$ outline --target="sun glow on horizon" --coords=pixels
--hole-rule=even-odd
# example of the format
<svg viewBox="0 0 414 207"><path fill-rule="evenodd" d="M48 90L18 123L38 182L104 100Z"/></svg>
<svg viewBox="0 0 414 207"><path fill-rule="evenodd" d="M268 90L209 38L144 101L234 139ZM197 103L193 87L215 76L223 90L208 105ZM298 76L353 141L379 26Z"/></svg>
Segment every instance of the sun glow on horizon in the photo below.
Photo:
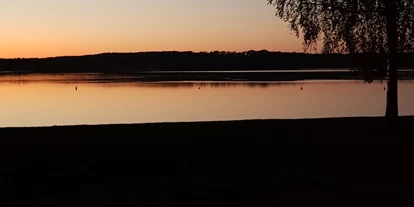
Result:
<svg viewBox="0 0 414 207"><path fill-rule="evenodd" d="M163 2L148 0L133 2L126 0L82 0L58 1L40 0L36 1L26 0L0 1L0 58L19 58L67 56L94 54L109 52L179 51L234 51L263 50L289 52L303 52L302 41L292 34L285 23L274 16L274 9L264 1L238 0L212 0L207 2L199 0L177 0L173 2Z"/></svg>

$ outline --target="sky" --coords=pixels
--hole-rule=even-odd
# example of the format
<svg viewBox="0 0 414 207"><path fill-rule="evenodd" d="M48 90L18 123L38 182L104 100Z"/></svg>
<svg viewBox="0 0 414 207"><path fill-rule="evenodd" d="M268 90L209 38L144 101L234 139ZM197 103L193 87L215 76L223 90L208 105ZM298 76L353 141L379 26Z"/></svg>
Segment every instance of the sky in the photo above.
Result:
<svg viewBox="0 0 414 207"><path fill-rule="evenodd" d="M287 24L276 17L272 6L268 5L266 0L0 0L0 58L30 57L47 57L69 55L81 55L108 52L172 51L235 51L262 50L290 52L303 52L302 41L295 36L289 29Z"/></svg>

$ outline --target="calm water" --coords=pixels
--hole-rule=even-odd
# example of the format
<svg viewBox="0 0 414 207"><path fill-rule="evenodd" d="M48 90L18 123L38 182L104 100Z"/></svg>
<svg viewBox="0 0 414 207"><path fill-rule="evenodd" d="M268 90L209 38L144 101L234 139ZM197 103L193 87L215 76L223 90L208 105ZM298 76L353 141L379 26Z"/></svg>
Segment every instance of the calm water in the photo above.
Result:
<svg viewBox="0 0 414 207"><path fill-rule="evenodd" d="M314 73L323 72L349 72L352 70L348 69L329 69L325 68L323 69L307 69L287 70L238 70L218 71L147 71L144 73L306 73L310 72ZM414 69L401 69L398 71L407 72L414 72Z"/></svg>
<svg viewBox="0 0 414 207"><path fill-rule="evenodd" d="M379 83L367 84L360 81L317 81L256 83L234 82L163 82L153 83L119 82L114 81L125 80L120 77L99 76L92 74L88 75L42 75L0 76L0 127L17 126L40 126L92 124L130 123L196 121L284 118L348 117L357 116L383 116L385 108L385 97L384 84ZM414 81L401 81L400 86L400 115L414 115Z"/></svg>

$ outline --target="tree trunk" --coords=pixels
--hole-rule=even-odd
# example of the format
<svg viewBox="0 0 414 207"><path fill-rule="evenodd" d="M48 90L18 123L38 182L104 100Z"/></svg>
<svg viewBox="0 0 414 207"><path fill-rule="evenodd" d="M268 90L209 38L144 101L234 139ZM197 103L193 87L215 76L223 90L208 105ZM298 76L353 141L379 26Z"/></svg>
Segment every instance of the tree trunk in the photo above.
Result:
<svg viewBox="0 0 414 207"><path fill-rule="evenodd" d="M386 112L385 116L388 123L389 123L393 124L398 122L399 113L398 112L398 82L397 67L395 67L395 63L393 64L391 58L389 58L388 69L389 77L387 85L388 85L387 93Z"/></svg>
<svg viewBox="0 0 414 207"><path fill-rule="evenodd" d="M388 53L387 57L388 63L388 86L387 93L386 112L385 116L387 122L391 124L395 124L399 122L398 107L398 66L397 39L397 9L395 0L386 0L387 4L386 5L387 31L388 45Z"/></svg>

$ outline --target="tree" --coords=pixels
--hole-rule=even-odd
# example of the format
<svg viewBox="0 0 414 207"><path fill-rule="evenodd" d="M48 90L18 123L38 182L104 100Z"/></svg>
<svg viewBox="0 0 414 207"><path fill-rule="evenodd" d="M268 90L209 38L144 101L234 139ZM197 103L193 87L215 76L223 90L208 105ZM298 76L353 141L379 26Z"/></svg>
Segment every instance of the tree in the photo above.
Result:
<svg viewBox="0 0 414 207"><path fill-rule="evenodd" d="M399 53L413 52L414 46L414 1L410 0L268 0L268 3L276 8L276 16L289 23L291 29L299 37L301 33L304 39L303 43L305 51L310 49L316 50L317 42L323 41L322 53L347 53L353 56L359 56L362 54L375 54L386 59L385 67L377 67L376 70L385 70L388 81L386 108L385 116L388 123L398 123L398 81Z"/></svg>

